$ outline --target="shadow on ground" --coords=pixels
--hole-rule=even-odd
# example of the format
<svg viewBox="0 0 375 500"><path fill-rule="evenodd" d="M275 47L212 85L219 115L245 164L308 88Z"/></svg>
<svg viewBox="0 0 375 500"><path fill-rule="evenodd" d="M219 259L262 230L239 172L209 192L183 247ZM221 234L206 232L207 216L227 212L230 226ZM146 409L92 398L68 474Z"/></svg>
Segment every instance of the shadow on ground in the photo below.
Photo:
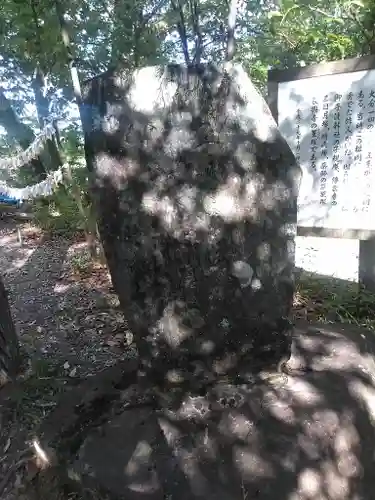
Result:
<svg viewBox="0 0 375 500"><path fill-rule="evenodd" d="M125 389L118 388L116 411L109 411L103 398L96 424L82 431L70 459L78 481L101 488L102 494L114 499L189 499L198 498L230 500L256 499L267 500L347 500L374 499L374 461L375 368L373 355L375 343L373 333L354 326L312 325L300 322L295 331L293 352L289 375L268 377L265 373L253 384L236 385L227 380L216 380L204 395L185 393L179 395L151 388L154 400L134 407L131 403L136 388L131 373L126 374L129 387ZM79 420L78 411L84 413L95 387L82 385L60 402L60 407L47 418L40 431L41 442L45 445L53 443L56 433L70 440L68 419L74 414L75 426ZM77 400L85 401L75 411Z"/></svg>

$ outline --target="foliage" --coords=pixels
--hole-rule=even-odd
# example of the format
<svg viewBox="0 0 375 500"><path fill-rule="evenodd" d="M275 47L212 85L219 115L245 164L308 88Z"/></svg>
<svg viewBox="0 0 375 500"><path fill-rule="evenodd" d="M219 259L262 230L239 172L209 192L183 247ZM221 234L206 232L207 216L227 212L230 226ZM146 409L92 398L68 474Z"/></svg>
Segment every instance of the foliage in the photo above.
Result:
<svg viewBox="0 0 375 500"><path fill-rule="evenodd" d="M72 267L73 272L74 272L81 275L85 275L89 274L93 267L93 264L91 256L89 252L85 251L86 252L81 252L74 255L71 259L70 263Z"/></svg>
<svg viewBox="0 0 375 500"><path fill-rule="evenodd" d="M287 66L291 51L294 53L295 62L303 61L307 63L338 59L371 53L371 45L375 43L375 35L373 29L373 23L368 24L374 13L374 7L371 1L347 0L337 0L330 2L323 0L315 0L311 2L300 0L282 0L280 9L269 13L269 33L274 47L279 46L278 52L279 64ZM280 48L285 54L280 57Z"/></svg>
<svg viewBox="0 0 375 500"><path fill-rule="evenodd" d="M206 1L156 0L147 3L142 0L126 0L119 2L104 0L83 1L78 3L63 0L59 3L64 11L74 50L74 56L82 80L104 71L114 65L120 64L129 68L168 61L180 61L184 59L221 62L224 58L227 36L228 3L215 0ZM307 63L371 53L375 42L374 26L375 8L371 0L279 0L248 0L239 4L235 33L237 46L236 59L244 65L257 83L264 88L269 66L285 67L303 62ZM0 7L0 72L6 97L23 122L36 131L39 126L35 113L29 113L45 106L70 119L73 98L68 65L68 55L61 38L54 0L16 0L4 0ZM0 122L11 136L10 131L0 109ZM38 102L38 90L44 90L45 103ZM41 71L42 79L37 80L37 69Z"/></svg>
<svg viewBox="0 0 375 500"><path fill-rule="evenodd" d="M60 186L52 196L35 200L34 207L35 219L40 228L50 233L68 236L81 231L85 229L85 222L69 187L64 186ZM87 173L84 168L77 168L73 170L73 178L79 188L81 196L81 200L85 208L89 210L90 204L86 195L88 188L88 182Z"/></svg>
<svg viewBox="0 0 375 500"><path fill-rule="evenodd" d="M374 293L364 290L359 290L358 283L352 283L337 279L326 277L318 276L311 273L304 272L299 276L295 298L294 309L296 317L314 321L351 323L373 329L375 329L375 297Z"/></svg>

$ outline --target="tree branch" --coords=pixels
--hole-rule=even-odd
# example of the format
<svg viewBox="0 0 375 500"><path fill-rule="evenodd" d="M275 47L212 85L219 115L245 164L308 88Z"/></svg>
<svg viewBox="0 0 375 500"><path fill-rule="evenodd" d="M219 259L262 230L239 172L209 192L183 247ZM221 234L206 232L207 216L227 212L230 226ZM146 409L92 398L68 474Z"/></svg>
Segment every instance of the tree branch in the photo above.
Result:
<svg viewBox="0 0 375 500"><path fill-rule="evenodd" d="M187 35L185 18L182 5L180 0L178 0L178 7L173 0L171 0L171 4L173 9L178 15L180 19L176 24L176 27L179 34L185 61L186 65L190 65L190 58L187 39Z"/></svg>
<svg viewBox="0 0 375 500"><path fill-rule="evenodd" d="M200 64L203 51L203 38L202 33L200 27L199 10L197 0L189 0L190 10L192 19L192 23L195 37L195 51L194 60L196 64Z"/></svg>

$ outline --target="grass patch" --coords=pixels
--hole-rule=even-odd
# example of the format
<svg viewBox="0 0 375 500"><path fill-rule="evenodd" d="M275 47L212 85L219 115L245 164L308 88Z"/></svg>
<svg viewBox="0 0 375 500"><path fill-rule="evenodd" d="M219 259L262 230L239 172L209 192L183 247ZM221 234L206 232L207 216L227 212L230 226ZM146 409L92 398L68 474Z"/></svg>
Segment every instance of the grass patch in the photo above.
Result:
<svg viewBox="0 0 375 500"><path fill-rule="evenodd" d="M360 289L358 283L354 283L346 281L308 273L303 271L297 278L297 283L294 304L294 313L296 317L313 321L350 323L369 328L375 329L375 293Z"/></svg>

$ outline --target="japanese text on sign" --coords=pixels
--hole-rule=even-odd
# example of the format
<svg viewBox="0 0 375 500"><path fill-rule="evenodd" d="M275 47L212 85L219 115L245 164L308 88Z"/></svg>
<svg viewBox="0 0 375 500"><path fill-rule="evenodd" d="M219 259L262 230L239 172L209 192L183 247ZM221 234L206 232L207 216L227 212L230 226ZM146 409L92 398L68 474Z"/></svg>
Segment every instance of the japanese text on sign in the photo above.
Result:
<svg viewBox="0 0 375 500"><path fill-rule="evenodd" d="M336 229L362 229L375 230L375 170L373 165L375 138L375 69L350 73L331 75L279 83L278 94L278 111L280 131L285 137L301 166L303 174L298 203L298 225L302 227L318 227Z"/></svg>

